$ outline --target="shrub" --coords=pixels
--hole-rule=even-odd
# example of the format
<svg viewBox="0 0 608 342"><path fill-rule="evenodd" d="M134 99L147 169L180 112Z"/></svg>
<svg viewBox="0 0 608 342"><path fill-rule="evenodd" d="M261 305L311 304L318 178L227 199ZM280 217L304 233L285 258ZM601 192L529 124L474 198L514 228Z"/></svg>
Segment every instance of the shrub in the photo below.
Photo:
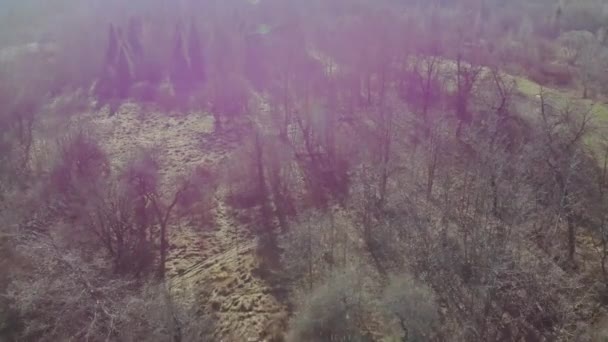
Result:
<svg viewBox="0 0 608 342"><path fill-rule="evenodd" d="M221 79L216 79L212 87L211 94L211 99L212 111L216 117L216 122L222 119L220 118L231 119L241 116L247 111L249 102L249 90L246 81L233 74L229 74Z"/></svg>
<svg viewBox="0 0 608 342"><path fill-rule="evenodd" d="M60 142L58 159L51 175L52 184L59 193L65 195L76 192L80 189L84 187L86 188L108 176L110 172L109 162L105 153L98 142L91 133L80 129L79 131L69 134Z"/></svg>
<svg viewBox="0 0 608 342"><path fill-rule="evenodd" d="M572 84L573 80L573 76L570 70L566 65L553 63L548 64L542 63L535 71L531 71L530 78L540 84L552 84L560 86L567 86Z"/></svg>
<svg viewBox="0 0 608 342"><path fill-rule="evenodd" d="M38 341L161 341L181 340L188 341L205 341L213 330L212 320L194 313L196 308L172 300L164 284L144 283L141 287L134 282L109 276L110 272L98 260L86 261L78 249L66 249L58 239L43 237L35 241L30 241L19 247L20 255L29 261L26 272L21 272L10 285L7 297L12 304L11 309L18 313L25 328L20 332L17 340Z"/></svg>
<svg viewBox="0 0 608 342"><path fill-rule="evenodd" d="M143 103L150 103L154 102L157 98L157 94L158 90L154 84L149 82L138 82L131 86L129 92L132 98L138 102Z"/></svg>
<svg viewBox="0 0 608 342"><path fill-rule="evenodd" d="M343 273L335 276L309 294L305 303L300 306L290 325L290 330L287 336L287 341L291 342L308 341L371 341L363 329L366 313L369 302L361 284L361 279L349 273Z"/></svg>
<svg viewBox="0 0 608 342"><path fill-rule="evenodd" d="M404 334L406 341L427 341L433 330L433 326L438 322L438 308L435 297L432 289L420 283L408 275L392 279L389 285L385 290L382 298L383 308L391 319L396 319Z"/></svg>

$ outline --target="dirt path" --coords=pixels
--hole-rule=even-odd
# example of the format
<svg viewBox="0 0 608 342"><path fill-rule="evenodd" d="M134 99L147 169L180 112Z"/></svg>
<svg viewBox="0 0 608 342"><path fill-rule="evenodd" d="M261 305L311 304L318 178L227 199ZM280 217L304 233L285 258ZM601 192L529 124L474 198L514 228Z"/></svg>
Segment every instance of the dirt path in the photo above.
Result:
<svg viewBox="0 0 608 342"><path fill-rule="evenodd" d="M283 319L285 310L281 303L272 295L271 290L265 282L254 275L258 264L256 256L256 240L244 227L234 222L233 217L223 198L218 196L216 200L216 220L214 231L196 235L183 234L180 243L174 247L168 260L169 266L169 276L171 288L175 295L183 300L199 305L207 313L212 312L217 322L214 339L218 341L265 341L272 327Z"/></svg>

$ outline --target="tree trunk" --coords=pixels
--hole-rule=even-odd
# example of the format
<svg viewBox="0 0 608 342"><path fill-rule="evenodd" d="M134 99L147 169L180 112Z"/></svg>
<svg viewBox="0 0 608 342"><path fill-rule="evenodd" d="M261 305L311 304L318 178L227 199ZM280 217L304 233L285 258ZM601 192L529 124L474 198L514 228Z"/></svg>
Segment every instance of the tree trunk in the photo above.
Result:
<svg viewBox="0 0 608 342"><path fill-rule="evenodd" d="M498 190L496 180L494 175L492 175L491 178L492 199L492 211L493 215L499 218L498 205Z"/></svg>
<svg viewBox="0 0 608 342"><path fill-rule="evenodd" d="M429 167L427 177L427 181L426 196L427 200L430 200L432 196L432 191L434 183L434 175L435 171L434 167Z"/></svg>
<svg viewBox="0 0 608 342"><path fill-rule="evenodd" d="M575 225L574 221L570 212L567 213L568 237L568 258L569 262L573 265L575 264L576 240L576 234Z"/></svg>
<svg viewBox="0 0 608 342"><path fill-rule="evenodd" d="M563 201L565 217L566 218L567 228L568 261L573 267L575 264L576 240L576 229L573 214L574 216L571 206L568 188L563 192L564 194ZM559 182L562 184L564 182Z"/></svg>
<svg viewBox="0 0 608 342"><path fill-rule="evenodd" d="M608 258L608 242L606 239L604 229L605 229L603 226L602 231L602 250L601 263L601 267L602 273L606 287L608 287L608 274L606 268L606 262Z"/></svg>
<svg viewBox="0 0 608 342"><path fill-rule="evenodd" d="M160 227L160 258L158 272L158 276L160 279L164 279L166 267L165 268L166 260L166 256L168 248L167 231L169 219L171 215L172 211L177 204L178 201L184 188L176 193L171 204L167 208L163 216L162 212L156 198L152 198L152 203L157 216Z"/></svg>
<svg viewBox="0 0 608 342"><path fill-rule="evenodd" d="M583 96L582 94L583 99L587 99L588 97L588 88L585 84L583 87Z"/></svg>
<svg viewBox="0 0 608 342"><path fill-rule="evenodd" d="M158 272L158 276L160 279L164 279L165 275L165 268L167 247L166 230L166 223L161 223L160 238L160 260Z"/></svg>
<svg viewBox="0 0 608 342"><path fill-rule="evenodd" d="M383 207L385 203L387 194L387 187L388 183L389 173L388 165L390 160L391 142L391 122L383 122L385 132L384 133L384 140L382 143L382 154L381 169L380 194L379 208ZM389 115L388 121L392 121Z"/></svg>
<svg viewBox="0 0 608 342"><path fill-rule="evenodd" d="M263 148L259 133L256 133L255 141L256 157L257 186L257 194L260 198L260 202L262 207L262 218L264 222L268 221L270 212L267 201L268 199L268 194L265 176L264 167L263 152Z"/></svg>
<svg viewBox="0 0 608 342"><path fill-rule="evenodd" d="M372 104L372 99L371 80L371 74L368 74L366 82L367 92L367 104L370 105Z"/></svg>
<svg viewBox="0 0 608 342"><path fill-rule="evenodd" d="M432 159L428 165L427 174L427 183L426 194L427 200L430 200L432 196L432 192L434 184L435 175L438 159L438 147L434 145L436 144L435 140L432 136L430 140L431 147L430 145L431 150L430 153Z"/></svg>

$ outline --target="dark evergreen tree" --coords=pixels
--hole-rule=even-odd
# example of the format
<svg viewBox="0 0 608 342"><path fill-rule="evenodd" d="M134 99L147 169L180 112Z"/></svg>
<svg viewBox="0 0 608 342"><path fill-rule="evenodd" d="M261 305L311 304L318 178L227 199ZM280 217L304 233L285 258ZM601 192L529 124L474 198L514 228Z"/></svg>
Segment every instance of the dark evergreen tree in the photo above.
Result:
<svg viewBox="0 0 608 342"><path fill-rule="evenodd" d="M121 47L119 53L116 68L115 86L117 94L120 99L124 99L128 97L129 87L130 89L132 79L131 70L128 56L125 48Z"/></svg>
<svg viewBox="0 0 608 342"><path fill-rule="evenodd" d="M129 21L127 33L127 41L129 49L128 50L130 54L133 71L132 73L135 79L139 81L146 77L144 51L142 43L142 24L140 19L133 17Z"/></svg>
<svg viewBox="0 0 608 342"><path fill-rule="evenodd" d="M171 80L177 92L183 92L189 89L190 83L190 72L188 62L184 50L184 46L180 27L178 26L176 30L175 39L175 43L172 57L171 66L171 73L170 71Z"/></svg>
<svg viewBox="0 0 608 342"><path fill-rule="evenodd" d="M112 24L110 24L108 38L108 44L106 50L105 58L103 66L101 70L95 90L100 105L102 105L116 96L116 92L115 82L116 76L116 65L119 47L118 37L116 30Z"/></svg>
<svg viewBox="0 0 608 342"><path fill-rule="evenodd" d="M194 23L192 23L190 29L189 33L188 46L188 52L190 61L191 73L192 78L195 83L200 83L204 82L206 78L205 67L205 61L202 50L199 33Z"/></svg>
<svg viewBox="0 0 608 342"><path fill-rule="evenodd" d="M128 43L132 53L134 59L138 59L142 57L144 52L143 47L141 42L142 30L142 26L141 21L137 18L131 18L129 21L127 36Z"/></svg>
<svg viewBox="0 0 608 342"><path fill-rule="evenodd" d="M117 34L116 30L112 24L110 24L109 33L108 45L106 50L105 67L113 66L117 59L118 53L118 49L119 47Z"/></svg>

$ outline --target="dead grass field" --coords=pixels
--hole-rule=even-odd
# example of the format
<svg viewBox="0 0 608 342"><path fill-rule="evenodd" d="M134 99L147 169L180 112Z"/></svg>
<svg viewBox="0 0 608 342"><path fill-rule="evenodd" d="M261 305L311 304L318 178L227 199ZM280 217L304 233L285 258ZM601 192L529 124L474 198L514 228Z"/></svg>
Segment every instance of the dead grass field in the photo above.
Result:
<svg viewBox="0 0 608 342"><path fill-rule="evenodd" d="M219 341L263 341L286 320L286 308L273 294L272 288L255 273L259 265L256 255L256 240L248 226L234 220L239 214L226 204L226 190L220 187L214 195L210 211L207 215L212 222L198 222L194 220L175 220L171 228L170 251L167 261L167 275L170 287L175 299L201 307L199 312L212 315L217 324L213 339ZM213 133L213 118L205 113L194 113L175 115L146 110L144 114L141 108L133 104L124 104L113 117L101 112L92 116L92 122L111 158L117 165L124 162L140 148L156 148L162 159L163 165L162 170L165 186L177 177L198 166L215 167L227 158L236 146L235 141L227 141L224 137Z"/></svg>

